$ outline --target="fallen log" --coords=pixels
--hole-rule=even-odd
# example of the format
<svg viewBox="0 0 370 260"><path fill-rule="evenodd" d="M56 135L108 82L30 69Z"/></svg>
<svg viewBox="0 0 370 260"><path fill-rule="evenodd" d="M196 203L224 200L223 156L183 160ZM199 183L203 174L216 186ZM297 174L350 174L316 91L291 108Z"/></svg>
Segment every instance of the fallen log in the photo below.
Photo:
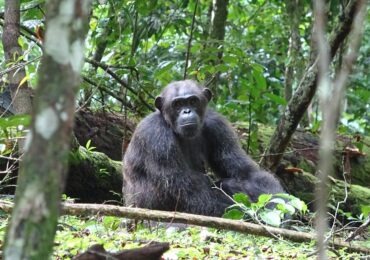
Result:
<svg viewBox="0 0 370 260"><path fill-rule="evenodd" d="M166 222L190 224L200 226L216 228L235 231L243 233L261 236L287 239L296 242L309 242L316 239L316 237L314 233L301 232L250 223L240 221L185 213L161 211L136 208L122 207L110 205L92 204L80 204L62 203L62 214L79 216L82 215L101 215L121 217L140 220L150 220ZM332 238L327 243L335 248L340 248L345 247L352 251L361 253L370 254L370 247L357 246L352 243L346 242L338 238ZM0 209L7 213L10 213L14 204L7 201L0 200Z"/></svg>
<svg viewBox="0 0 370 260"><path fill-rule="evenodd" d="M362 206L370 205L370 189L359 185L349 184L341 180L331 178L330 188L329 195L333 203L337 203L344 200L347 194L345 202L340 205L340 209L346 212L350 212L353 214L360 214ZM308 204L312 205L315 199L313 192L318 181L317 177L312 174L305 172L292 172L288 173L283 173L279 175L279 177L289 193L303 200Z"/></svg>
<svg viewBox="0 0 370 260"><path fill-rule="evenodd" d="M77 148L73 148L69 157L69 173L67 178L67 182L64 193L80 202L93 203L99 203L108 202L112 204L122 204L122 195L121 197L123 179L122 172L122 163L117 161L112 160L106 155L100 152L90 151L84 147L78 146Z"/></svg>

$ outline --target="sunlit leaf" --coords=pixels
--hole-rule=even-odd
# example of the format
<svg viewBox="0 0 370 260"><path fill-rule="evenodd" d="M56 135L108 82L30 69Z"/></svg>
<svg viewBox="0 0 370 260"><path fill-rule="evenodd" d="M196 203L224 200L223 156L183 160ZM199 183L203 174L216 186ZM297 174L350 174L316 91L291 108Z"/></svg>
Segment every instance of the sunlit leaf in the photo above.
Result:
<svg viewBox="0 0 370 260"><path fill-rule="evenodd" d="M25 83L26 83L29 78L29 77L27 74L21 81L19 84L19 88L20 87Z"/></svg>
<svg viewBox="0 0 370 260"><path fill-rule="evenodd" d="M282 214L278 211L264 211L259 214L261 215L259 215L263 222L264 222L269 225L273 226L278 227L281 225L281 219L280 214Z"/></svg>
<svg viewBox="0 0 370 260"><path fill-rule="evenodd" d="M270 194L261 194L258 199L257 205L258 204L259 205L264 205L271 199L272 195Z"/></svg>
<svg viewBox="0 0 370 260"><path fill-rule="evenodd" d="M291 205L284 203L280 203L282 204L278 204L276 208L284 213L289 213L290 215L294 215L295 211L296 212L295 208Z"/></svg>
<svg viewBox="0 0 370 260"><path fill-rule="evenodd" d="M157 70L154 72L155 76L155 77L159 77L163 74L167 73L175 64L175 62L173 61L165 61L161 63L158 66Z"/></svg>
<svg viewBox="0 0 370 260"><path fill-rule="evenodd" d="M252 72L253 77L257 84L257 87L261 89L266 89L267 83L266 85L266 80L263 74L263 67L257 64L253 64L252 67L253 71Z"/></svg>
<svg viewBox="0 0 370 260"><path fill-rule="evenodd" d="M241 203L247 207L250 207L251 203L249 198L248 195L247 195L243 193L237 193L233 195L233 198L236 202Z"/></svg>
<svg viewBox="0 0 370 260"><path fill-rule="evenodd" d="M12 116L0 118L0 127L4 128L11 127L16 127L20 125L27 126L29 126L31 118L30 115L16 115Z"/></svg>
<svg viewBox="0 0 370 260"><path fill-rule="evenodd" d="M241 211L237 209L230 209L232 210L228 210L223 216L223 218L238 220L239 220L243 219L244 215L245 214Z"/></svg>
<svg viewBox="0 0 370 260"><path fill-rule="evenodd" d="M273 198L268 202L270 202L278 204L285 204L285 201L281 198Z"/></svg>
<svg viewBox="0 0 370 260"><path fill-rule="evenodd" d="M364 216L368 216L370 213L370 206L366 206L365 205L361 206L361 211Z"/></svg>
<svg viewBox="0 0 370 260"><path fill-rule="evenodd" d="M299 211L303 213L305 213L307 211L307 207L306 203L305 203L301 200L297 198L294 199L290 201L289 200L289 204L296 208Z"/></svg>

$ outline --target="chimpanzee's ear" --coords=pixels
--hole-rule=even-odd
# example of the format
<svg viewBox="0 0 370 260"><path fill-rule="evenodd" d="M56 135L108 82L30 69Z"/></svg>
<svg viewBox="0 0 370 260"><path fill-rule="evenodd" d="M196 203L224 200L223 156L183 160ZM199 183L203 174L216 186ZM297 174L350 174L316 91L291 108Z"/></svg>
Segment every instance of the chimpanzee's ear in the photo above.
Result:
<svg viewBox="0 0 370 260"><path fill-rule="evenodd" d="M163 98L161 96L157 96L155 100L155 107L159 110L161 111L163 104Z"/></svg>
<svg viewBox="0 0 370 260"><path fill-rule="evenodd" d="M206 88L204 88L203 93L204 95L207 99L209 102L212 98L212 93L210 89Z"/></svg>

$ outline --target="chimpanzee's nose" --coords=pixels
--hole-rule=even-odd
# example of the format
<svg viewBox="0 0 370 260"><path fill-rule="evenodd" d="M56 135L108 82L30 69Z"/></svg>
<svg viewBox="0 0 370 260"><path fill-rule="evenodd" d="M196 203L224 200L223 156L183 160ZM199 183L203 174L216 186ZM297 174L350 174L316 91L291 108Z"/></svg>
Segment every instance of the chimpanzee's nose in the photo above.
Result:
<svg viewBox="0 0 370 260"><path fill-rule="evenodd" d="M184 114L188 114L192 111L188 108L185 108L183 111Z"/></svg>

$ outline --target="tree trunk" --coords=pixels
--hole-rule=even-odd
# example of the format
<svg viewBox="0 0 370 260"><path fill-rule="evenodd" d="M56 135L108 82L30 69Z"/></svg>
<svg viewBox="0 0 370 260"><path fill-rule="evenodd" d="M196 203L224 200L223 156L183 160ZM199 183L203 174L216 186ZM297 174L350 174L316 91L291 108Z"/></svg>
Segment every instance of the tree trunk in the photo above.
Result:
<svg viewBox="0 0 370 260"><path fill-rule="evenodd" d="M216 66L214 65L220 64L222 59L223 53L223 48L225 33L225 29L228 12L227 10L229 1L227 0L213 0L213 3L211 15L211 25L209 39L211 47L219 50L214 60L211 60L211 65ZM215 75L209 75L207 81L207 86L211 89L213 93L215 98L217 98L217 87L219 79L219 74L217 71Z"/></svg>
<svg viewBox="0 0 370 260"><path fill-rule="evenodd" d="M52 250L59 212L61 194L65 181L70 138L72 131L75 96L80 79L79 75L83 64L83 47L86 30L88 25L87 20L89 13L89 1L50 0L47 3L47 26L44 47L44 54L39 73L39 80L29 133L25 145L25 154L20 168L18 184L15 199L15 206L7 233L4 252L4 258L13 260L24 259L49 259Z"/></svg>
<svg viewBox="0 0 370 260"><path fill-rule="evenodd" d="M317 84L317 59L310 63L305 72L296 91L281 116L277 126L268 146L266 153L266 156L262 162L265 167L273 171L277 168L292 135L295 131L299 123L316 92ZM347 5L344 16L338 26L334 30L334 37L331 38L329 42L330 48L330 60L332 60L339 47L344 41L350 32L354 17L358 9L359 0L351 0L349 4Z"/></svg>
<svg viewBox="0 0 370 260"><path fill-rule="evenodd" d="M4 32L2 35L2 39L6 63L13 66L22 59L19 58L23 55L21 47L18 43L18 39L20 36L20 0L5 0L4 27ZM8 88L10 91L12 99L12 105L13 109L16 114L30 114L32 106L31 99L31 89L29 88L26 79L26 72L23 66L16 70L11 70L8 74L8 82L9 80ZM21 140L18 145L23 152L23 142Z"/></svg>
<svg viewBox="0 0 370 260"><path fill-rule="evenodd" d="M291 98L293 90L293 85L296 79L296 70L298 69L297 62L299 59L300 39L299 35L300 15L301 5L300 0L287 0L287 14L289 19L293 19L290 22L290 32L291 34L289 38L289 44L287 56L287 61L285 69L285 74L284 76L285 80L285 84L284 88L285 92L285 99L288 103Z"/></svg>
<svg viewBox="0 0 370 260"><path fill-rule="evenodd" d="M102 30L102 32L97 38L97 44L95 52L93 56L93 60L97 62L100 62L103 57L106 48L108 44L109 35L112 33L112 29L113 27L109 19L109 22L107 22ZM88 85L84 89L84 97L82 106L86 107L90 107L91 103L92 96L94 93L94 89L93 87ZM93 64L94 69L93 72L97 73L98 66L94 65Z"/></svg>

